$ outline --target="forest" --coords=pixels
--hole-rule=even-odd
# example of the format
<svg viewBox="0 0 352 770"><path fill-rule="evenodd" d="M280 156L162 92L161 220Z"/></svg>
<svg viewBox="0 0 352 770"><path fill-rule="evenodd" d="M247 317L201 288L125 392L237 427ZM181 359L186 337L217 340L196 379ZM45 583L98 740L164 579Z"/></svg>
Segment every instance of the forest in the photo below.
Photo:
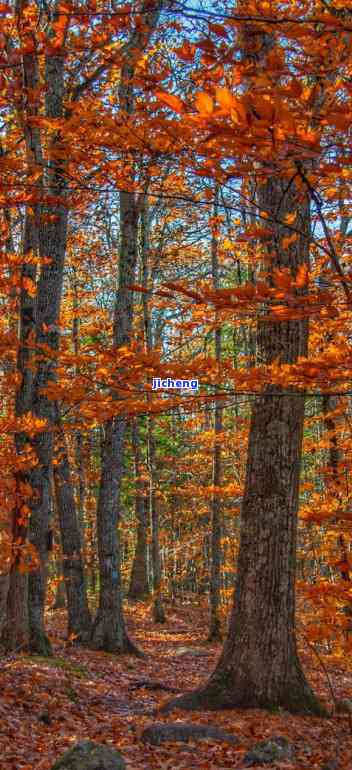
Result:
<svg viewBox="0 0 352 770"><path fill-rule="evenodd" d="M275 770L352 770L352 319L351 127L352 123L352 1L340 0L8 0L0 10L0 770Z"/></svg>

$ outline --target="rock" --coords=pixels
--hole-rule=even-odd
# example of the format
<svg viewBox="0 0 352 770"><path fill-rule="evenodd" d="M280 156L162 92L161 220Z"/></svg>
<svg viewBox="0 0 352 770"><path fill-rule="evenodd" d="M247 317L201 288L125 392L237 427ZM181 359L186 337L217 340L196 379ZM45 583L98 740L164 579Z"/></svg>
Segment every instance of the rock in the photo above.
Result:
<svg viewBox="0 0 352 770"><path fill-rule="evenodd" d="M188 655L195 657L207 657L209 654L209 652L189 647L183 646L178 648L177 648L174 653L175 656L179 656Z"/></svg>
<svg viewBox="0 0 352 770"><path fill-rule="evenodd" d="M176 723L157 723L149 725L144 730L141 737L144 742L154 745L159 745L164 742L187 742L190 740L205 740L207 739L215 741L227 742L236 745L238 741L235 735L226 732L214 725L201 725L190 723L174 722Z"/></svg>
<svg viewBox="0 0 352 770"><path fill-rule="evenodd" d="M116 750L109 746L93 742L93 741L86 740L76 744L59 758L52 767L51 770L125 770L125 763L121 754Z"/></svg>
<svg viewBox="0 0 352 770"><path fill-rule="evenodd" d="M254 745L250 751L244 756L244 763L246 767L258 764L259 765L270 764L276 761L292 760L294 751L292 746L286 738L281 736L275 736L270 739Z"/></svg>

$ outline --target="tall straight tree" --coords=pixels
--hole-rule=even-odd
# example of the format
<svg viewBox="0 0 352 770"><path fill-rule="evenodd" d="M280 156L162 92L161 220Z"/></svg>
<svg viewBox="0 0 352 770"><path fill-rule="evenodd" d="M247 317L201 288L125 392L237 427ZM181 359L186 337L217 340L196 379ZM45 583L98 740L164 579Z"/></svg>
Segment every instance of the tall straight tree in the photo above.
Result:
<svg viewBox="0 0 352 770"><path fill-rule="evenodd" d="M132 567L129 594L130 599L144 598L150 594L148 575L148 535L150 527L150 486L141 477L142 470L140 438L140 425L137 417L132 426L132 444L134 457L135 475L135 508L137 523L137 537L136 548ZM149 280L149 245L150 213L147 193L143 197L140 213L140 244L142 285L147 291ZM152 332L147 293L142 293L142 304L143 312L142 316L143 330L141 336L148 351L152 348ZM150 435L149 424L148 422L147 435L147 443Z"/></svg>
<svg viewBox="0 0 352 770"><path fill-rule="evenodd" d="M118 526L120 517L120 493L124 462L124 441L127 422L123 416L116 416L105 423L105 436L102 452L102 465L97 512L97 524L100 582L99 608L93 626L92 647L116 652L137 651L129 638L125 627L122 604L120 547ZM140 204L136 193L122 190L119 195L120 211L120 239L118 288L115 301L114 316L113 343L116 348L128 345L131 339L133 315L133 294L128 287L134 283L138 252L138 227ZM119 97L120 109L128 116L133 115L135 104L134 78L136 67L147 48L158 21L163 5L163 0L157 0L150 8L150 2L143 2L140 11L143 15L143 25L139 19L126 47L120 76Z"/></svg>
<svg viewBox="0 0 352 770"><path fill-rule="evenodd" d="M26 0L18 0L15 7L21 69L20 95L16 102L17 123L25 138L25 154L28 189L35 192L35 200L26 206L23 245L23 259L20 305L20 342L17 364L20 380L16 401L16 416L21 418L27 414L39 424L39 429L30 433L18 432L15 439L17 453L16 502L13 517L13 552L4 639L7 649L25 645L38 654L50 654L51 648L44 627L44 611L46 590L53 434L55 419L55 403L45 394L45 389L56 381L56 361L59 348L59 325L67 235L68 212L66 176L68 155L63 129L56 126L72 113L73 105L111 66L111 61L104 62L86 77L81 78L78 86L72 88L66 77L67 52L65 44L70 18L70 12L62 13L60 0L55 0L51 8L41 10L37 21L33 16L33 4ZM37 560L28 577L22 574L21 555L28 540ZM40 30L41 42L45 39L43 67L38 54L38 30L44 19L45 31ZM50 137L43 142L42 121L53 127ZM32 256L40 259L40 269L36 269ZM8 56L13 50L12 42L7 40ZM70 107L65 108L65 97L69 97Z"/></svg>
<svg viewBox="0 0 352 770"><path fill-rule="evenodd" d="M133 422L132 427L132 444L134 460L135 496L135 512L137 524L137 539L135 552L132 566L130 583L128 597L133 600L144 599L149 595L148 566L147 558L149 519L148 493L144 479L142 477L143 468L141 458L140 436L139 421L137 417Z"/></svg>
<svg viewBox="0 0 352 770"><path fill-rule="evenodd" d="M147 415L147 450L149 481L148 500L148 508L151 525L151 547L153 582L153 617L156 623L164 623L166 619L161 588L162 582L160 545L160 522L158 500L156 494L156 448L153 416ZM148 196L144 195L141 211L141 245L142 267L142 285L144 289L148 290L150 267L150 237L151 213L149 205ZM147 292L142 295L145 344L147 352L151 352L153 345L152 322ZM146 400L150 399L149 393Z"/></svg>
<svg viewBox="0 0 352 770"><path fill-rule="evenodd" d="M220 601L221 555L221 504L219 496L219 489L221 485L222 477L221 443L220 436L223 426L223 406L218 398L215 403L214 418L214 438L212 472L212 480L213 490L211 504L211 555L210 578L210 622L208 640L221 640L221 627L219 615ZM212 272L212 281L214 289L219 289L219 273L218 240L213 232L211 244ZM220 326L215 327L215 355L217 366L219 372L221 361L222 331ZM215 185L214 216L216 220L218 213L219 185ZM218 322L217 311L215 321Z"/></svg>
<svg viewBox="0 0 352 770"><path fill-rule="evenodd" d="M299 713L324 714L324 710L309 686L298 658L295 629L295 584L298 498L304 415L304 393L293 386L285 387L268 383L253 404L250 426L245 485L241 514L241 526L236 585L228 632L217 666L206 684L198 690L176 699L165 705L165 711L171 708L198 709L280 707ZM270 223L272 231L271 239L262 243L269 285L274 286L275 271L286 270L295 278L299 267L309 265L310 219L310 201L304 185L296 184L296 178L287 179L274 159L257 163L254 173L257 193L254 204ZM275 361L292 365L308 351L308 319L273 320L258 318L257 339L259 363L269 365ZM245 25L241 44L249 88L251 72L255 78L264 70L267 56L275 46L274 37L250 25ZM296 239L288 238L292 234L286 225L293 217L296 224Z"/></svg>
<svg viewBox="0 0 352 770"><path fill-rule="evenodd" d="M81 534L79 524L77 509L65 435L61 425L59 406L55 403L57 426L59 426L58 444L57 448L58 456L53 466L54 483L60 530L63 558L63 571L67 598L68 620L68 634L79 642L88 642L91 631L91 618L88 604L82 552Z"/></svg>
<svg viewBox="0 0 352 770"><path fill-rule="evenodd" d="M57 327L61 297L63 262L66 240L67 210L62 199L62 180L59 176L59 163L53 159L46 182L52 195L56 194L56 203L49 208L53 220L44 228L42 223L43 205L36 202L33 212L27 207L25 221L22 278L27 278L27 286L23 280L20 303L20 345L18 357L18 369L21 374L21 381L16 400L16 413L19 417L30 412L35 417L52 423L52 407L42 391L53 376L53 358L42 355L33 375L33 345L30 341L34 337L37 350L46 345L56 351L58 347ZM24 433L16 434L16 446L19 456L31 448L36 460L29 469L18 471L17 480L19 506L14 509L13 528L14 555L11 570L5 638L6 647L11 649L19 643L23 646L29 645L33 652L46 653L51 651L50 644L44 632L43 615L46 584L46 569L48 550L48 521L50 506L50 469L52 453L52 430L38 432L33 440ZM38 195L43 195L43 154L40 130L30 121L39 114L37 98L33 98L41 82L38 57L26 17L29 3L25 0L20 0L16 6L18 35L23 44L22 65L22 102L18 111L18 121L24 125L28 179L37 178ZM45 111L48 118L62 117L64 57L47 55L45 59ZM39 558L37 566L28 577L21 576L20 551L28 537ZM42 266L37 286L37 294L34 299L28 287L28 281L35 283L37 269L26 261L31 253L46 259ZM24 521L22 497L26 488L32 489L27 498L30 515L29 522ZM52 27L48 35L56 36ZM51 148L57 143L54 137Z"/></svg>

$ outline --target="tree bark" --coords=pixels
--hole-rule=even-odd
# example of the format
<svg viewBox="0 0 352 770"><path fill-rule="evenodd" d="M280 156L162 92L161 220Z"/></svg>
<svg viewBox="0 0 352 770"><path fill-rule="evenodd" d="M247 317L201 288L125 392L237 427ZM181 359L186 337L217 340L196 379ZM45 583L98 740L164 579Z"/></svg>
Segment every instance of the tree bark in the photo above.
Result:
<svg viewBox="0 0 352 770"><path fill-rule="evenodd" d="M53 451L53 427L55 420L55 409L54 404L43 391L55 378L55 365L57 352L59 348L59 324L67 233L68 210L65 204L65 182L63 176L62 161L51 160L47 176L47 181L51 194L62 200L47 207L55 219L40 227L39 238L39 255L44 259L38 283L36 310L36 346L39 354L32 392L32 412L35 418L47 420L48 428L37 434L32 442L38 462L30 471L30 483L36 494L32 502L29 529L29 541L36 550L40 560L39 568L30 572L28 589L30 637L30 650L39 654L48 654L51 650L44 628L44 612L46 589L48 551L47 547L50 504L50 479ZM46 59L45 67L46 95L46 115L50 118L61 118L63 113L64 81L64 57L49 55ZM52 150L56 152L60 143L60 134L52 139ZM52 356L42 355L42 346L48 346L52 352Z"/></svg>
<svg viewBox="0 0 352 770"><path fill-rule="evenodd" d="M88 605L83 561L82 556L80 530L75 501L74 490L70 469L65 436L61 429L59 436L59 442L58 451L60 459L53 466L54 480L63 556L63 571L67 597L68 619L68 636L80 643L87 643L90 637L92 623ZM58 407L56 407L58 420Z"/></svg>
<svg viewBox="0 0 352 770"><path fill-rule="evenodd" d="M265 708L282 707L292 712L318 714L325 713L306 680L298 658L295 633L295 583L298 498L304 412L304 394L293 387L285 388L268 384L254 403L251 418L245 487L241 515L241 532L235 593L228 634L217 666L205 687L178 700L178 708ZM299 265L309 263L308 236L310 229L309 203L293 185L288 189L286 180L274 176L261 184L258 195L258 206L283 223L286 215L295 211L301 235L285 250L281 247L283 237L287 236L284 225L276 225L274 237L268 253L270 260L269 274L274 268L288 267L294 276ZM308 323L306 319L279 322L261 319L258 324L258 346L261 363L269 364L278 359L285 364L293 364L301 356L307 355Z"/></svg>
<svg viewBox="0 0 352 770"><path fill-rule="evenodd" d="M214 437L213 458L212 479L213 491L211 503L211 557L210 580L210 623L208 641L222 640L221 625L219 615L221 575L221 507L219 493L222 481L222 465L220 436L223 425L223 410L220 400L216 398L214 417ZM218 239L213 233L211 245L212 267L212 280L214 289L219 289ZM215 332L215 355L218 373L220 378L221 352L222 335L221 327L216 327ZM216 185L215 193L214 218L218 216L218 198L219 192L218 185ZM216 312L216 322L218 321Z"/></svg>
<svg viewBox="0 0 352 770"><path fill-rule="evenodd" d="M165 623L166 619L163 603L161 584L162 575L159 532L160 525L158 503L155 492L155 466L156 458L155 441L153 431L153 423L152 418L148 415L148 455L149 477L149 498L152 532L152 558L153 580L153 618L156 623Z"/></svg>
<svg viewBox="0 0 352 770"><path fill-rule="evenodd" d="M137 523L137 540L135 553L133 561L128 598L134 600L144 600L150 593L148 577L147 552L148 546L147 538L148 532L149 507L148 503L149 499L145 482L141 477L143 470L141 461L140 442L138 419L137 417L132 424L132 442L134 457L135 491L135 512Z"/></svg>
<svg viewBox="0 0 352 770"><path fill-rule="evenodd" d="M28 467L33 459L30 440L25 431L15 434L15 443L17 459L15 473L15 504L12 517L12 561L10 569L6 616L2 633L2 644L9 651L29 645L28 593L28 572L25 568L26 561L24 551L28 530L28 515L32 491L29 485L29 474ZM21 270L21 287L19 317L19 345L17 359L17 370L20 375L20 384L16 394L15 413L19 419L31 411L33 382L33 341L36 325L36 297L27 288L28 281L35 285L37 272L36 264L27 260L31 252L38 257L39 247L39 228L40 206L36 204L32 207L26 206L24 228L21 250L24 258ZM35 100L29 98L25 108L24 97L17 114L18 122L23 128L25 139L27 176L29 183L37 168L42 167L43 159L39 129L23 119L24 108L30 117L37 117L38 107ZM22 65L22 84L24 92L34 93L39 84L39 69L38 60L35 52L23 54ZM18 10L19 37L25 41L25 36L21 29L21 3ZM42 188L42 173L35 183L39 195Z"/></svg>
<svg viewBox="0 0 352 770"><path fill-rule="evenodd" d="M147 446L149 479L148 510L150 515L152 535L152 546L151 550L153 581L153 618L156 623L164 623L166 619L161 590L161 562L159 532L159 514L158 505L155 493L156 451L153 427L154 423L152 417L148 415L147 422ZM148 289L149 280L150 242L149 238L150 228L150 214L147 195L145 194L141 210L141 242L142 264L142 282L143 288ZM148 353L152 350L153 344L152 326L147 293L142 293L145 346ZM146 400L150 399L149 393Z"/></svg>
<svg viewBox="0 0 352 770"><path fill-rule="evenodd" d="M28 529L28 516L23 516L24 506L28 506L31 490L28 484L28 473L27 466L29 461L30 445L26 432L20 432L15 435L15 442L17 458L15 477L16 492L15 497L15 505L12 516L12 558L9 577L9 587L7 597L6 615L3 623L1 640L4 648L8 651L27 646L29 639L28 608L28 572L25 568L24 548ZM35 332L35 297L22 287L20 298L20 336L17 360L17 370L21 375L21 383L17 392L15 408L16 418L30 412L31 404L33 377L31 363L33 356L33 350L30 341ZM25 218L22 251L25 260L30 251L37 253L37 231L34 219L37 213L33 214L27 208ZM36 275L36 266L24 261L21 272L21 278L28 278L34 282Z"/></svg>
<svg viewBox="0 0 352 770"><path fill-rule="evenodd" d="M122 601L120 538L119 534L121 481L124 467L124 442L126 427L126 419L122 416L116 416L108 421L105 426L105 437L102 450L102 467L97 512L97 524L100 582L99 608L94 622L91 643L94 648L114 652L138 652L127 635L123 614ZM134 283L137 260L137 242L139 207L135 193L121 190L119 197L120 201L120 237L118 289L115 300L113 342L116 349L128 345L131 339L133 314L133 294L128 287ZM136 65L146 48L157 23L164 0L158 0L150 11L147 2L143 7L145 14L143 27L138 27L132 32L126 48L121 73L119 92L120 106L128 116L133 113L135 100L133 79Z"/></svg>

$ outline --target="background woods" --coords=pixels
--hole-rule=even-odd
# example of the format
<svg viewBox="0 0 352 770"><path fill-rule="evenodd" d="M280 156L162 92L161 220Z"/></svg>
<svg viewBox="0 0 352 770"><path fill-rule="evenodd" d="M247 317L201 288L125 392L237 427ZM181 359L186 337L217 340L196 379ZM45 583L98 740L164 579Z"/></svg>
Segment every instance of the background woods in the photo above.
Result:
<svg viewBox="0 0 352 770"><path fill-rule="evenodd" d="M305 651L325 670L343 663L348 676L352 634L351 553L351 222L350 218L351 10L338 0L309 0L298 3L265 2L186 4L172 0L147 0L135 3L16 0L0 6L0 364L1 368L0 463L0 631L3 654L52 656L56 649L54 623L64 624L67 643L90 653L127 653L142 661L146 644L129 619L163 630L179 610L195 612L207 642L219 644L211 659L213 670L165 707L191 710L266 707L313 715L326 715L326 704L306 668ZM199 391L152 390L152 377L199 379Z"/></svg>

